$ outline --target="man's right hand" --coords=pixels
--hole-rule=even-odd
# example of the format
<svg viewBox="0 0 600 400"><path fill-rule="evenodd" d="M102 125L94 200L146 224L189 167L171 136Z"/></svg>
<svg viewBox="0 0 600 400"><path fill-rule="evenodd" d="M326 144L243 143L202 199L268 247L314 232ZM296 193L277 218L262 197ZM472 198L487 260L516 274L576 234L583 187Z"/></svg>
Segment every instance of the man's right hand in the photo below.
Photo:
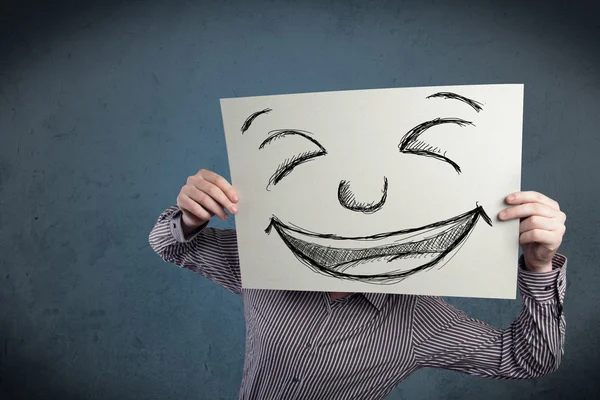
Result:
<svg viewBox="0 0 600 400"><path fill-rule="evenodd" d="M237 206L238 196L235 190L227 180L214 172L202 169L196 175L188 177L187 182L182 188L177 198L177 205L182 211L182 221L184 230L191 231L199 227L208 221L214 215L224 220L228 218L226 210L233 214L238 212Z"/></svg>

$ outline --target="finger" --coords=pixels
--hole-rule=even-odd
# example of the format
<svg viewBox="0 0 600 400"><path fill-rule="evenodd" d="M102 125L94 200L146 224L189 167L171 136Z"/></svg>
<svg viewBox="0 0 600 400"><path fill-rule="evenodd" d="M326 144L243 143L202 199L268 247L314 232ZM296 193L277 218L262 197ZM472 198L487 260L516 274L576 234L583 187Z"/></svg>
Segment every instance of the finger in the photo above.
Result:
<svg viewBox="0 0 600 400"><path fill-rule="evenodd" d="M226 208L233 214L237 213L237 206L230 201L230 200L222 190L221 188L205 179L195 179L191 181L191 184L209 196L220 205L221 208Z"/></svg>
<svg viewBox="0 0 600 400"><path fill-rule="evenodd" d="M214 199L208 194L204 191L193 185L186 185L182 190L185 194L198 204L204 209L210 213L217 216L222 219L227 219L228 217L222 206Z"/></svg>
<svg viewBox="0 0 600 400"><path fill-rule="evenodd" d="M516 205L518 204L531 203L535 202L540 203L556 210L560 210L559 204L554 200L538 192L532 191L523 191L510 194L506 199L507 203Z"/></svg>
<svg viewBox="0 0 600 400"><path fill-rule="evenodd" d="M207 170L201 170L200 175L206 180L214 184L222 190L226 195L230 201L234 203L239 200L238 194L232 186L226 179L219 175L211 171Z"/></svg>
<svg viewBox="0 0 600 400"><path fill-rule="evenodd" d="M554 251L559 247L561 240L561 235L559 235L555 232L535 229L520 234L519 241L521 245L533 243L537 243L541 244L549 250Z"/></svg>
<svg viewBox="0 0 600 400"><path fill-rule="evenodd" d="M559 216L556 210L540 203L527 203L525 204L509 207L505 209L499 213L499 218L502 220L507 220L521 218L527 218L531 216L536 215L551 218Z"/></svg>
<svg viewBox="0 0 600 400"><path fill-rule="evenodd" d="M540 229L548 231L553 231L560 230L564 224L559 220L555 218L551 218L535 215L530 217L523 220L520 224L519 229L521 233L532 230L536 229Z"/></svg>
<svg viewBox="0 0 600 400"><path fill-rule="evenodd" d="M211 219L212 215L195 201L188 196L188 195L184 193L180 193L177 199L177 203L179 208L204 221L207 221Z"/></svg>

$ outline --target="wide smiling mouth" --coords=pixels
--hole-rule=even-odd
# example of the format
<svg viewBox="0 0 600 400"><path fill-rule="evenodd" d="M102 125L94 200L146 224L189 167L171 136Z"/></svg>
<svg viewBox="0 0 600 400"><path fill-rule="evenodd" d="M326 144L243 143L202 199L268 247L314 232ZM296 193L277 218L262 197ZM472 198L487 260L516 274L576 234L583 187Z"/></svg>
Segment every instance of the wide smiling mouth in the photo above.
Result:
<svg viewBox="0 0 600 400"><path fill-rule="evenodd" d="M352 237L312 232L291 224L286 224L274 216L270 218L270 222L265 231L268 235L273 228L296 258L315 272L328 276L344 279L357 280L380 284L397 282L415 273L435 266L463 245L481 216L491 227L491 220L481 206L477 205L474 209L454 217L419 227L360 237ZM379 261L388 261L375 267L373 263Z"/></svg>

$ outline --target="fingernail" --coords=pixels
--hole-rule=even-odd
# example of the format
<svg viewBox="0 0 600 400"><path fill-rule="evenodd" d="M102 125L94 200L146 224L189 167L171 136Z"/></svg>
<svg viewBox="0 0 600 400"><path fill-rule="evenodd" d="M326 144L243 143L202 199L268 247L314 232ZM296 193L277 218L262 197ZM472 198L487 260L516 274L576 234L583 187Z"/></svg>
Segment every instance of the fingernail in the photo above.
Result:
<svg viewBox="0 0 600 400"><path fill-rule="evenodd" d="M237 195L233 195L232 198L233 196L233 201L237 202L239 198L238 197Z"/></svg>
<svg viewBox="0 0 600 400"><path fill-rule="evenodd" d="M502 211L499 213L499 217L501 218L505 218L507 214L507 212L506 211Z"/></svg>
<svg viewBox="0 0 600 400"><path fill-rule="evenodd" d="M507 198L508 201L514 201L516 198L516 196L511 194L511 196L510 194Z"/></svg>
<svg viewBox="0 0 600 400"><path fill-rule="evenodd" d="M238 209L236 206L232 206L231 208L231 212L233 213L237 213Z"/></svg>

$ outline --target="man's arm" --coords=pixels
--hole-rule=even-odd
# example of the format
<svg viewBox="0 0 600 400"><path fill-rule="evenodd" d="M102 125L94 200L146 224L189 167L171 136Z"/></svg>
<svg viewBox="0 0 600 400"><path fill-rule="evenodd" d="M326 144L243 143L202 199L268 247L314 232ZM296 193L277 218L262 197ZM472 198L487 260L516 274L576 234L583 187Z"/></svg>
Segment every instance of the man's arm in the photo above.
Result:
<svg viewBox="0 0 600 400"><path fill-rule="evenodd" d="M517 319L506 329L497 329L468 316L438 297L420 297L416 306L413 337L417 362L420 367L436 367L490 378L517 379L535 378L556 371L562 359L565 329L565 319L562 311L566 285L566 257L556 254L552 260L553 268L550 272L532 272L525 269L522 257L519 264L518 286L523 299L522 310Z"/></svg>
<svg viewBox="0 0 600 400"><path fill-rule="evenodd" d="M241 293L241 277L236 234L234 230L220 230L206 227L212 217L217 216L224 220L228 218L226 210L233 214L237 212L238 195L229 182L219 175L211 171L201 169L196 175L190 176L177 197L177 205L171 207L161 214L149 236L150 245L164 260L189 269L202 275L235 293Z"/></svg>
<svg viewBox="0 0 600 400"><path fill-rule="evenodd" d="M190 234L185 235L182 223L182 213L178 206L172 206L161 214L149 236L149 242L153 250L166 261L191 270L202 275L237 294L241 294L241 278L238 254L237 239L235 230L222 230L206 227L206 223Z"/></svg>

